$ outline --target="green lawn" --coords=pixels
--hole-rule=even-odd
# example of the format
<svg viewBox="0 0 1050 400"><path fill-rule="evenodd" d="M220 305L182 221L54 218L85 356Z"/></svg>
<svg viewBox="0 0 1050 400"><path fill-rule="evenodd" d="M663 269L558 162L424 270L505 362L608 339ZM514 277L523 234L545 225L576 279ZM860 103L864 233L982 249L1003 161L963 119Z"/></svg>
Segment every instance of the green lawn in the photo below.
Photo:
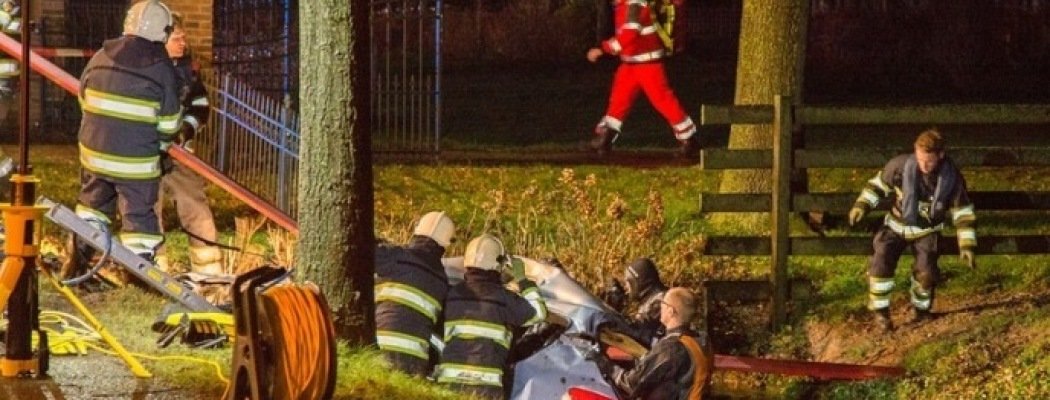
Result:
<svg viewBox="0 0 1050 400"><path fill-rule="evenodd" d="M446 210L458 224L458 240L448 254L460 255L468 238L486 231L498 234L515 253L537 258L556 256L587 286L595 288L635 257L652 256L673 284L696 286L700 279L762 277L768 274L767 261L761 257L712 257L703 255L704 237L711 234L755 234L730 225L717 225L697 213L697 193L717 189L718 174L695 167L665 166L644 169L596 164L571 168L538 165L480 166L459 163L428 165L380 165L376 167L376 235L397 242L407 239L414 218L434 209ZM719 387L788 398L967 398L979 395L991 398L1032 398L1049 396L1050 340L1045 333L1050 324L1047 293L1050 274L1050 256L980 256L978 271L969 271L952 257L943 257L946 280L939 293L941 298L962 303L976 295L1010 299L1020 295L1023 312L979 313L962 328L917 341L902 361L909 374L902 380L832 384L767 376L726 376L717 378ZM794 257L790 265L790 275L814 283L814 294L796 303L790 328L775 336L751 331L752 343L718 351L807 358L812 355L805 329L815 323L854 328L865 313L864 257ZM338 398L454 398L449 392L385 370L373 351L341 348ZM98 295L90 304L111 329L134 351L154 352L154 335L148 328L163 301L131 289ZM78 190L74 146L39 146L30 153L40 179L39 193L71 205ZM1026 169L1007 181L994 171L966 171L971 190L1047 189L1049 169ZM157 377L219 394L224 387L209 368L164 361L155 365ZM979 234L1044 233L1048 219L989 213L979 215ZM236 217L252 215L251 210L213 189L212 200L224 237L232 237ZM874 171L826 171L811 176L827 188L855 191ZM229 368L229 351L192 351L176 346L158 353L202 356ZM875 341L843 352L842 361L863 360L885 343ZM254 236L260 251L272 251L274 241L262 230ZM185 236L175 232L170 238L174 254L184 253ZM44 224L45 237L55 241L60 235L52 224ZM831 235L868 235L863 232L836 227ZM810 235L801 222L792 221L795 235ZM907 259L898 270L899 282L907 280ZM907 290L898 285L898 297Z"/></svg>

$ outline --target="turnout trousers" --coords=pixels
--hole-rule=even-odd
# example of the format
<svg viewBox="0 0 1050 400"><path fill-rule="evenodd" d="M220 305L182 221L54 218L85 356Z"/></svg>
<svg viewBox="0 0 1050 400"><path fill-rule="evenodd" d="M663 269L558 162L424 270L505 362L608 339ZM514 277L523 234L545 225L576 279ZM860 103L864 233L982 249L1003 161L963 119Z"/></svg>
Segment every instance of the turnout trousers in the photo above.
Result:
<svg viewBox="0 0 1050 400"><path fill-rule="evenodd" d="M875 311L890 308L890 295L894 286L894 276L898 261L906 248L911 246L915 259L912 270L910 294L912 306L920 310L929 310L932 305L934 290L940 274L938 264L938 243L941 237L939 232L910 240L905 239L902 235L884 226L875 235L873 241L874 253L871 258L868 271L869 283L869 309Z"/></svg>
<svg viewBox="0 0 1050 400"><path fill-rule="evenodd" d="M120 180L110 178L81 169L81 191L78 198L77 215L90 222L108 227L119 213L121 224L120 241L134 253L152 258L162 239L154 207L157 201L159 188L159 179L133 180Z"/></svg>

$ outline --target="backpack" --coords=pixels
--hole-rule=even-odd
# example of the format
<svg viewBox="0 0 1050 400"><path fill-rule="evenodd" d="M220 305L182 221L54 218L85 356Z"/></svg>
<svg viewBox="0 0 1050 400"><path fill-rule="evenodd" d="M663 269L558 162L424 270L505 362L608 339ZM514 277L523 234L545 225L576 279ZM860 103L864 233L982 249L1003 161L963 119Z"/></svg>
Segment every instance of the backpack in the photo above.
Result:
<svg viewBox="0 0 1050 400"><path fill-rule="evenodd" d="M667 55L672 55L682 53L686 46L686 29L685 6L686 0L649 0L650 9L653 14L657 31L666 51Z"/></svg>

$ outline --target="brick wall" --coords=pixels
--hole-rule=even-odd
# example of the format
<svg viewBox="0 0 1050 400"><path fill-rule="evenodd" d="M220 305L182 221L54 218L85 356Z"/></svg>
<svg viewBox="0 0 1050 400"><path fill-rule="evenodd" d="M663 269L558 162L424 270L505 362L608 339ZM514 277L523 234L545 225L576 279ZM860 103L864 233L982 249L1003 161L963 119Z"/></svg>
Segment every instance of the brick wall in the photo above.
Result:
<svg viewBox="0 0 1050 400"><path fill-rule="evenodd" d="M211 65L212 45L213 0L167 0L165 1L174 11L183 15L185 28L190 47L194 55L194 59L206 67Z"/></svg>

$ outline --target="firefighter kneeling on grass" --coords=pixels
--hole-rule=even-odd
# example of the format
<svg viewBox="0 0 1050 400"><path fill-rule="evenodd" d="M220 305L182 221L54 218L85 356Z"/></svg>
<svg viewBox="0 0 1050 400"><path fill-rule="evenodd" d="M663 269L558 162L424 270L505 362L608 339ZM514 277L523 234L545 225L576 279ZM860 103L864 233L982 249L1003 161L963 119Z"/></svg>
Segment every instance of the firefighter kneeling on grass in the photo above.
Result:
<svg viewBox="0 0 1050 400"><path fill-rule="evenodd" d="M446 343L435 373L438 382L449 384L456 390L473 394L474 398L505 399L504 380L507 375L507 361L514 329L543 322L547 316L546 305L534 283L526 278L524 262L506 254L503 244L495 237L486 234L473 239L466 248L463 261L465 269L464 281L450 288L446 302L444 339ZM520 294L509 291L503 284L500 271L507 268L516 283Z"/></svg>
<svg viewBox="0 0 1050 400"><path fill-rule="evenodd" d="M441 341L440 334L443 308L448 287L448 280L441 259L452 240L455 228L454 224L444 212L431 212L421 217L407 246L381 245L375 251L376 340L384 356L391 366L408 374L424 377L430 374L440 352Z"/></svg>

